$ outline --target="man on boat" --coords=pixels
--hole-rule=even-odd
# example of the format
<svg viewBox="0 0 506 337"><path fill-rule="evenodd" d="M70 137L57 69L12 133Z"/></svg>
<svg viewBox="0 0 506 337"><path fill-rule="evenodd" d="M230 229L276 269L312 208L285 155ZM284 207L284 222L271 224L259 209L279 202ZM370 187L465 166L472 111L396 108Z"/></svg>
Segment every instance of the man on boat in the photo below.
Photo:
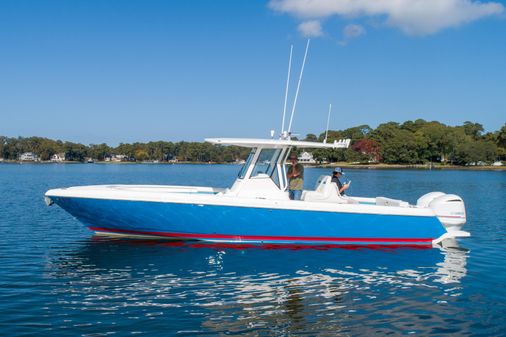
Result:
<svg viewBox="0 0 506 337"><path fill-rule="evenodd" d="M342 168L338 167L336 167L333 172L332 178L331 181L332 182L337 184L338 190L340 195L345 195L345 191L349 188L349 183L347 183L343 185L340 180L339 178L343 175L344 175Z"/></svg>
<svg viewBox="0 0 506 337"><path fill-rule="evenodd" d="M301 198L303 187L303 183L304 168L301 164L297 162L297 154L292 152L291 157L291 165L288 170L287 175L288 180L289 178L289 195L290 199L295 200L300 200Z"/></svg>

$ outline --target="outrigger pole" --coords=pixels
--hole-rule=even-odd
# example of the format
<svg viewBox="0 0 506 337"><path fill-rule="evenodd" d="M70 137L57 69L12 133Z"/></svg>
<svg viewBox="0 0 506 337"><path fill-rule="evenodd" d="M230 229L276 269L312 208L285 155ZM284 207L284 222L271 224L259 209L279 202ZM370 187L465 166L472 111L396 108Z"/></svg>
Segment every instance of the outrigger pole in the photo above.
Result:
<svg viewBox="0 0 506 337"><path fill-rule="evenodd" d="M291 69L292 55L293 49L293 45L291 45L290 49L290 53L288 69L288 73L286 85L285 96L284 104L283 115L281 131L281 135L282 137L284 136L285 126L285 121L287 102L288 92L289 86Z"/></svg>
<svg viewBox="0 0 506 337"><path fill-rule="evenodd" d="M327 143L328 135L329 125L331 110L332 105L330 103L329 106L329 110L328 112L327 123L325 137L323 142L326 143Z"/></svg>
<svg viewBox="0 0 506 337"><path fill-rule="evenodd" d="M297 101L299 91L302 77L305 64L309 45L310 41L310 39L307 40L306 48L302 65L300 73L297 87L293 105L289 124L288 129L288 135L290 134L292 125L293 118Z"/></svg>

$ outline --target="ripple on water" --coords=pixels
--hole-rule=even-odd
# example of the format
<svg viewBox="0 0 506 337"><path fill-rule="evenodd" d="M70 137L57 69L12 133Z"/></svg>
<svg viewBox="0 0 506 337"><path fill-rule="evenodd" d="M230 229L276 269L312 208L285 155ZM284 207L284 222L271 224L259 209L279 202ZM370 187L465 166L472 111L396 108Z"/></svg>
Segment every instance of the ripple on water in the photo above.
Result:
<svg viewBox="0 0 506 337"><path fill-rule="evenodd" d="M389 189L393 196L414 201L423 188L443 190L463 195L468 208L469 222L466 226L474 235L462 244L466 249L437 250L433 249L281 249L241 248L95 238L80 224L57 207L45 208L41 196L47 188L80 184L121 182L183 184L190 178L199 186L234 178L236 166L205 166L209 173L204 180L197 173L204 167L128 166L119 167L75 165L15 167L10 165L0 165L0 188L5 200L0 207L0 261L2 268L0 275L0 330L7 335L40 334L68 335L147 334L189 335L210 334L347 336L352 335L502 335L505 327L505 291L501 285L506 274L504 238L505 216L501 216L506 184L505 174L488 174L480 172L431 172L421 175L413 171L354 171L349 174L363 177L354 186L354 193ZM307 169L307 181L321 174L323 170ZM486 189L486 201L476 196ZM468 183L477 180L482 182L470 189ZM376 181L372 187L367 181Z"/></svg>

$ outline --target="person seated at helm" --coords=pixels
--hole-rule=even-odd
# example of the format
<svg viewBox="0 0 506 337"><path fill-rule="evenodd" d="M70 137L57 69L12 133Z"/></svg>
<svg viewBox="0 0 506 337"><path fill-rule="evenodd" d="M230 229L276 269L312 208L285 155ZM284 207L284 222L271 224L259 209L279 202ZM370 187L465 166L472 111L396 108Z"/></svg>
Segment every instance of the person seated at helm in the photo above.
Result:
<svg viewBox="0 0 506 337"><path fill-rule="evenodd" d="M339 178L343 175L344 175L342 168L338 167L336 167L333 172L331 182L336 183L340 195L345 195L345 191L350 187L349 183L343 184L341 182Z"/></svg>

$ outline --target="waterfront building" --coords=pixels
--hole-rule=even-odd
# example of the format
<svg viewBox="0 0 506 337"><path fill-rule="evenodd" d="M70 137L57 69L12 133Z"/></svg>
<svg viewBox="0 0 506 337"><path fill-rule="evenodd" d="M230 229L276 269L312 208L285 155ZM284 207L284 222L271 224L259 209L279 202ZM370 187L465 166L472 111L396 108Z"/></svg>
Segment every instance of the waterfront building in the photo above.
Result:
<svg viewBox="0 0 506 337"><path fill-rule="evenodd" d="M52 155L50 160L53 162L61 162L65 161L65 153L57 153Z"/></svg>
<svg viewBox="0 0 506 337"><path fill-rule="evenodd" d="M302 164L315 164L316 162L314 158L312 153L308 152L304 152L298 157L298 161Z"/></svg>
<svg viewBox="0 0 506 337"><path fill-rule="evenodd" d="M19 160L22 161L38 161L39 159L39 157L35 154L32 152L24 152L26 153L22 153L19 157Z"/></svg>
<svg viewBox="0 0 506 337"><path fill-rule="evenodd" d="M121 155L114 155L111 157L111 161L116 162L120 162L129 160L127 159L129 158L125 155L119 154Z"/></svg>

